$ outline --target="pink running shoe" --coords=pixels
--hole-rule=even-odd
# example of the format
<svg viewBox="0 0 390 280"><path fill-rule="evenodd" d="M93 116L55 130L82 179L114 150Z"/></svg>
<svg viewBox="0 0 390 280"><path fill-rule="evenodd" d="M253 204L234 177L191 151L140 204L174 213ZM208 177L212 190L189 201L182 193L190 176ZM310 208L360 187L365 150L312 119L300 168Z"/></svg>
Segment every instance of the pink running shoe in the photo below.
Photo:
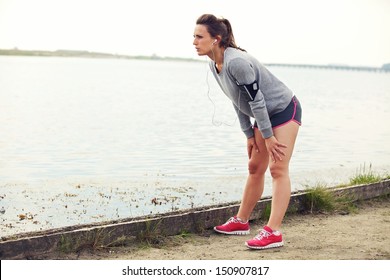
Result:
<svg viewBox="0 0 390 280"><path fill-rule="evenodd" d="M274 231L270 228L268 226L264 226L264 227L253 239L249 240L245 243L248 248L255 249L263 249L274 248L283 246L282 234L278 231Z"/></svg>
<svg viewBox="0 0 390 280"><path fill-rule="evenodd" d="M230 218L227 222L222 225L221 225L214 227L214 230L219 233L227 234L232 235L245 235L250 233L250 231L249 222L244 223L238 220L236 216Z"/></svg>

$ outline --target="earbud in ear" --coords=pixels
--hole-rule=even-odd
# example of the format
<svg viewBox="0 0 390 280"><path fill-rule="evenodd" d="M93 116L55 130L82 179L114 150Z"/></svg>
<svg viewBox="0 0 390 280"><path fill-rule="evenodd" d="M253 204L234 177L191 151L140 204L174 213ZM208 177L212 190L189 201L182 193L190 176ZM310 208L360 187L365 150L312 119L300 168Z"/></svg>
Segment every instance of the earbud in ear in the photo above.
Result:
<svg viewBox="0 0 390 280"><path fill-rule="evenodd" d="M217 39L215 39L213 43L214 46L217 42Z"/></svg>

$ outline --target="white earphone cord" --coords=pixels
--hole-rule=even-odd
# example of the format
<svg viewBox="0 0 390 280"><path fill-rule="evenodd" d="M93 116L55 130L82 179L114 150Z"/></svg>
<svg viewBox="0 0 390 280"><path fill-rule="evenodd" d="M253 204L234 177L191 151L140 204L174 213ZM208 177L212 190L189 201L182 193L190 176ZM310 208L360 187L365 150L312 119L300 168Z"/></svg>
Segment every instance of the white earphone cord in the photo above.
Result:
<svg viewBox="0 0 390 280"><path fill-rule="evenodd" d="M208 98L213 105L213 111L212 120L212 124L215 126L222 126L220 125L233 126L238 118L237 113L233 123L230 124L225 122L217 121L215 120L216 112L216 105L214 101L212 99L210 95L209 75L210 69L208 63L206 65L207 69L206 78L207 90L207 94ZM212 53L215 61L215 57L213 49L211 48ZM239 96L238 103L240 107L240 94ZM206 62L207 62L207 58L206 57ZM238 109L240 110L239 106Z"/></svg>

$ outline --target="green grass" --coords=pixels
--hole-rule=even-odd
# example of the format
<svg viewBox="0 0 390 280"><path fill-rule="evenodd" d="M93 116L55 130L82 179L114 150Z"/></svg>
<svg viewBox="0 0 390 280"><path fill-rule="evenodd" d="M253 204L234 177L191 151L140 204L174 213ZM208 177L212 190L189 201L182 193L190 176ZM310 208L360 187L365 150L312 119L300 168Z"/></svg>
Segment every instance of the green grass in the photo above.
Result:
<svg viewBox="0 0 390 280"><path fill-rule="evenodd" d="M145 223L145 229L141 230L140 231L137 235L136 237L137 241L138 241L143 244L147 247L149 247L153 245L160 245L165 242L164 241L164 234L162 234L159 228L162 220L155 221L151 220L147 220Z"/></svg>
<svg viewBox="0 0 390 280"><path fill-rule="evenodd" d="M122 236L112 240L111 236L114 230L98 229L85 232L79 236L74 237L70 235L68 236L62 235L57 245L57 251L60 253L67 253L80 252L87 249L94 251L113 247L122 246L126 246L130 241L129 237Z"/></svg>
<svg viewBox="0 0 390 280"><path fill-rule="evenodd" d="M306 186L306 193L303 197L302 202L304 210L311 213L318 212L325 212L329 213L333 212L346 213L353 213L357 211L357 202L355 198L350 196L340 194L336 195L329 187L320 183L318 183L313 187ZM348 184L340 185L336 188L359 185L376 183L390 178L389 174L384 176L373 172L371 163L367 168L365 164L358 169L355 175L351 177Z"/></svg>
<svg viewBox="0 0 390 280"><path fill-rule="evenodd" d="M265 221L269 219L271 211L271 203L267 203L264 208L262 212L261 213L260 219Z"/></svg>
<svg viewBox="0 0 390 280"><path fill-rule="evenodd" d="M373 172L372 169L372 165L370 164L366 170L366 165L364 164L363 166L359 168L359 169L354 176L350 178L350 184L353 185L369 184L381 181L384 178L378 174ZM385 178L389 178L388 174Z"/></svg>
<svg viewBox="0 0 390 280"><path fill-rule="evenodd" d="M186 230L182 230L179 234L171 236L165 234L161 229L161 224L162 220L150 220L145 222L145 229L140 231L137 235L135 240L137 245L135 246L139 249L155 248L159 248L159 249L167 247L176 246L188 242L191 238L192 234Z"/></svg>
<svg viewBox="0 0 390 280"><path fill-rule="evenodd" d="M312 188L308 187L304 196L302 200L303 208L311 213L316 212L329 212L333 211L336 207L336 201L335 197L328 187L324 185L318 184Z"/></svg>

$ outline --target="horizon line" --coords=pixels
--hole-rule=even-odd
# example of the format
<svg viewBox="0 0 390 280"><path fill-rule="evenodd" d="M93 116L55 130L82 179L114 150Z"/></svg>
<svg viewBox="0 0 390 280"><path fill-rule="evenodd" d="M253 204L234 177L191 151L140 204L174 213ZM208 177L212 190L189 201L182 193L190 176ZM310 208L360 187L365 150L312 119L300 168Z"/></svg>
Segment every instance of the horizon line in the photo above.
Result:
<svg viewBox="0 0 390 280"><path fill-rule="evenodd" d="M69 57L80 57L103 58L132 59L143 59L166 60L190 61L199 62L204 62L204 60L193 58L183 57L161 56L154 53L150 55L130 55L84 50L74 50L66 49L48 50L20 49L16 47L9 49L0 49L0 55L32 56L46 56ZM385 63L380 67L357 65L353 66L348 64L342 63L314 64L301 63L262 63L265 65L269 66L313 68L326 68L346 70L360 70L371 71L390 72L390 63Z"/></svg>

